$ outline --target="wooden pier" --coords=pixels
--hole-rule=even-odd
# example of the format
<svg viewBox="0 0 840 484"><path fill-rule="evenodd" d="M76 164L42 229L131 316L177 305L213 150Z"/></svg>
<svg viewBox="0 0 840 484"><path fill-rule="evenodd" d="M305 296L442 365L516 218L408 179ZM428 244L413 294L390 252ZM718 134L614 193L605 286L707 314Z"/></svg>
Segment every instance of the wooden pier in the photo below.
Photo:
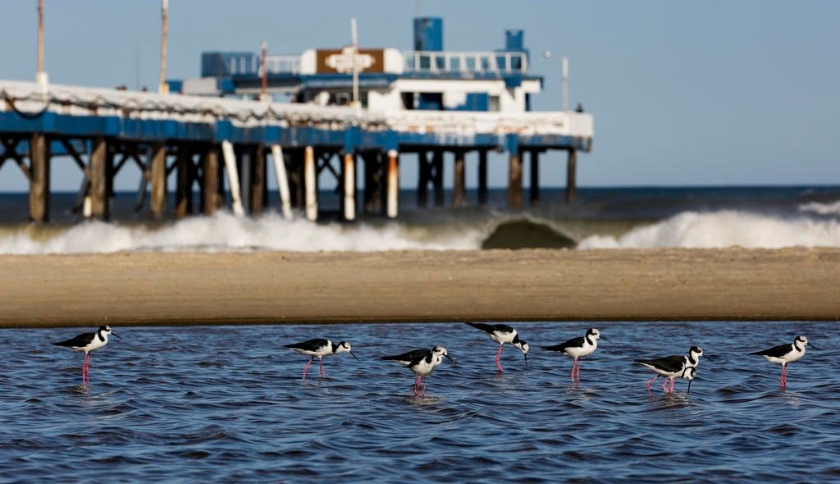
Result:
<svg viewBox="0 0 840 484"><path fill-rule="evenodd" d="M142 172L137 201L139 209L147 207L153 217L162 219L167 211L168 178L175 172L175 217L182 218L196 213L209 214L224 208L236 214L259 215L273 205L288 218L296 208L312 221L319 217L318 180L323 172L334 176L341 198L341 218L355 221L358 211L398 218L401 159L405 156L418 157L417 205L428 206L430 190L434 206L444 206L444 168L449 157L453 168L453 206L465 205L466 155L477 152L478 204L487 203L488 152L507 152L509 163L508 208L523 208L523 162L530 162L530 205L539 203L539 156L552 149L568 153L567 201L574 201L577 152L592 149L593 116L574 112L529 112L523 113L402 111L397 113L382 113L337 106L326 107L87 88L0 80L0 168L6 162L15 162L29 181L29 218L37 223L49 221L52 162L74 162L84 175L79 197L82 212L88 217L110 221L115 178L127 164L135 164ZM281 200L273 201L268 198L268 162L272 163ZM192 202L195 191L199 193L198 207ZM364 186L355 186L360 177Z"/></svg>

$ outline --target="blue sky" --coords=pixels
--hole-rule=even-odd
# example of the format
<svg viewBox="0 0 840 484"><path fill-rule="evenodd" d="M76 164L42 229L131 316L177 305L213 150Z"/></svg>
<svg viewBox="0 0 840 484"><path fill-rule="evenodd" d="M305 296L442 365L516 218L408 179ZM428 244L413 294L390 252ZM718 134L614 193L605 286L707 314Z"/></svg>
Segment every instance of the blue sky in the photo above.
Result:
<svg viewBox="0 0 840 484"><path fill-rule="evenodd" d="M537 111L560 108L560 57L570 58L570 105L580 102L595 115L596 133L593 152L578 157L579 186L639 186L840 184L840 158L836 153L840 95L836 86L840 75L840 2L829 0L788 1L768 0L647 1L469 0L315 0L299 1L243 0L170 0L170 29L167 78L196 77L202 50L258 50L261 39L267 39L271 54L298 53L307 48L340 46L349 42L349 18L357 17L361 46L412 49L412 18L417 14L444 18L444 47L448 50L490 50L503 46L505 28L524 28L526 47L531 50L533 72L544 75L546 91L533 100ZM156 86L158 74L160 0L46 0L46 67L51 82L95 86ZM4 1L0 37L0 79L34 80L36 43L36 0ZM544 159L541 175L543 185L565 185L565 157L558 153ZM53 165L53 189L76 189L80 179L77 169ZM26 183L11 162L0 169L0 190L26 190ZM490 170L492 186L506 184L507 164L498 158ZM135 189L136 180L118 180L117 188ZM404 182L414 180L413 173L404 173ZM546 49L554 54L547 60L541 55Z"/></svg>

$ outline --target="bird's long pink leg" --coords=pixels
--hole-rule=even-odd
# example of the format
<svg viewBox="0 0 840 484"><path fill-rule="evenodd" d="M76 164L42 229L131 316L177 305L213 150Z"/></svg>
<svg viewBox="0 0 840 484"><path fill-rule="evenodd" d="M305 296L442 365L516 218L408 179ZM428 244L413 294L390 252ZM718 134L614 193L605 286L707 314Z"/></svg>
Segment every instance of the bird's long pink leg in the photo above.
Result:
<svg viewBox="0 0 840 484"><path fill-rule="evenodd" d="M786 388L786 376L787 370L786 365L782 365L782 371L780 381L780 385L782 389Z"/></svg>
<svg viewBox="0 0 840 484"><path fill-rule="evenodd" d="M667 386L669 382L668 378L665 378L665 379L662 386L662 390L666 392L668 391L667 388Z"/></svg>
<svg viewBox="0 0 840 484"><path fill-rule="evenodd" d="M314 357L312 358L310 358L310 359L305 366L303 370L303 378L304 382L306 380L306 376L307 370L310 365L311 364Z"/></svg>
<svg viewBox="0 0 840 484"><path fill-rule="evenodd" d="M319 365L320 373L322 378L326 378L323 369L322 362L322 358L319 358Z"/></svg>
<svg viewBox="0 0 840 484"><path fill-rule="evenodd" d="M503 345L500 345L495 360L495 364L496 362L499 371L503 371L503 369L500 363L500 357L503 349Z"/></svg>
<svg viewBox="0 0 840 484"><path fill-rule="evenodd" d="M653 382L654 381L658 379L659 375L656 375L654 378L648 381L647 380L646 386L649 393L651 393L650 387Z"/></svg>
<svg viewBox="0 0 840 484"><path fill-rule="evenodd" d="M414 396L418 396L420 391L421 378L422 377L418 375L416 378L415 383L413 389Z"/></svg>
<svg viewBox="0 0 840 484"><path fill-rule="evenodd" d="M667 393L673 393L675 384L675 378L671 378L671 382L669 392Z"/></svg>
<svg viewBox="0 0 840 484"><path fill-rule="evenodd" d="M576 378L576 379L579 383L580 379L580 371L582 360L579 358L577 358Z"/></svg>
<svg viewBox="0 0 840 484"><path fill-rule="evenodd" d="M90 353L86 351L84 359L82 373L83 371L83 383L85 382L89 382L90 378L89 373Z"/></svg>
<svg viewBox="0 0 840 484"><path fill-rule="evenodd" d="M421 395L424 399L425 397L426 385L428 378L428 376L427 375L423 381L423 386Z"/></svg>

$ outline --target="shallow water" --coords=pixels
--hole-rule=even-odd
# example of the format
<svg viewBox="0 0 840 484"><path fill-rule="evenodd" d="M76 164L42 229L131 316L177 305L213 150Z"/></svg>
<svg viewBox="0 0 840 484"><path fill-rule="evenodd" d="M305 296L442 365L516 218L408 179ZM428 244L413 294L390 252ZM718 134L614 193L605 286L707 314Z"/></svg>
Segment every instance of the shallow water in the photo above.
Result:
<svg viewBox="0 0 840 484"><path fill-rule="evenodd" d="M49 345L78 333L78 329L1 330L0 337L7 350L0 374L0 481L177 482L311 482L333 479L343 482L558 482L663 482L824 481L840 479L840 387L835 346L840 330L837 323L597 323L607 339L582 365L580 385L569 386L570 359L538 349L583 334L587 323L513 323L532 346L527 370L520 352L506 345L502 359L506 372L497 374L493 360L497 345L480 332L461 324L403 324L211 327L113 327L122 337L92 354L90 386L80 387L82 354ZM631 359L685 353L691 344L701 345L715 361L703 361L688 396L681 380L674 395L645 391L650 372ZM446 346L458 364L447 361L429 377L426 398L412 398L413 375L406 369L378 357L437 344ZM360 362L345 353L324 359L327 380L319 380L315 362L305 383L300 378L306 359L281 345L317 337L349 340ZM818 348L790 366L787 391L778 389L779 367L747 353L790 341L802 333Z"/></svg>

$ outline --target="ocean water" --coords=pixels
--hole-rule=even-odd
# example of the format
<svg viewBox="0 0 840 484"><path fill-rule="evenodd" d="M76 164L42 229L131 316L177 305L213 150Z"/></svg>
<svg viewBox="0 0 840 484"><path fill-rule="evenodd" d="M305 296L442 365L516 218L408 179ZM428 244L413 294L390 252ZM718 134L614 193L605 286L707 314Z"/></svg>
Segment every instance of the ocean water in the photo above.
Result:
<svg viewBox="0 0 840 484"><path fill-rule="evenodd" d="M831 323L781 322L594 323L607 339L582 364L580 384L570 385L571 359L538 349L582 334L591 323L531 323L512 323L532 346L527 369L520 351L506 345L501 359L505 372L497 373L493 361L497 345L482 333L463 324L278 325L210 327L113 327L122 336L92 354L90 385L80 387L82 354L49 344L78 334L79 328L0 330L6 353L0 373L0 482L440 482L827 482L840 480L840 376L836 368L840 326ZM701 345L714 360L703 360L689 395L682 380L673 395L644 389L652 374L632 359L685 353L690 345ZM412 397L413 374L405 368L378 357L436 344L446 346L457 364L446 361L429 377L426 398ZM306 359L282 345L317 337L351 341L359 362L344 353L323 360L327 379L319 379L315 361L305 382L300 378ZM802 333L817 347L789 367L787 390L779 389L779 367L747 353L790 341Z"/></svg>
<svg viewBox="0 0 840 484"><path fill-rule="evenodd" d="M150 222L147 209L134 213L135 195L121 192L113 201L114 222L85 222L72 210L77 198L72 194L52 194L51 224L33 225L26 223L28 202L27 194L0 194L0 254L25 254L133 251L242 251L265 250L315 251L468 250L484 248L575 247L579 249L679 247L697 248L742 247L754 248L809 247L840 247L840 186L792 187L624 188L580 189L575 204L566 204L563 189L543 189L539 204L516 212L506 209L506 190L490 190L490 204L478 207L474 191L467 194L468 206L460 208L442 207L418 208L414 191L402 191L400 218L394 222L377 215L360 215L358 222L348 224L337 222L338 195L330 191L321 192L323 214L320 223L308 223L299 212L295 221L286 221L278 214L276 192L269 195L272 204L266 215L256 218L236 218L226 211L212 217L191 217L183 221ZM452 193L445 193L449 205Z"/></svg>

